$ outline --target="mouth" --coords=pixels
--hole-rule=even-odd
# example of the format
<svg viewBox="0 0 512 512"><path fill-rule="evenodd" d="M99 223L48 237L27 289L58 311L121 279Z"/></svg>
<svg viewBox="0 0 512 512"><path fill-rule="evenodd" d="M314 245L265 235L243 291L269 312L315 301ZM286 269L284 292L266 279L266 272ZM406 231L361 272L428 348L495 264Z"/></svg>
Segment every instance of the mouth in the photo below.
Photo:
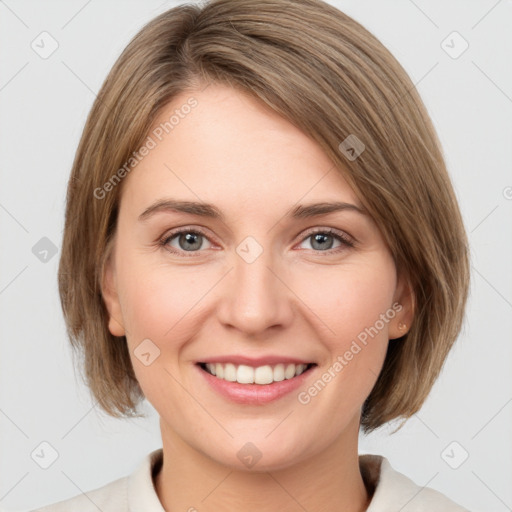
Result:
<svg viewBox="0 0 512 512"><path fill-rule="evenodd" d="M284 381L293 379L311 370L317 364L313 363L304 364L284 363L280 363L273 365L264 365L256 367L242 364L226 363L210 363L202 362L197 365L204 371L217 379L240 384L265 386Z"/></svg>

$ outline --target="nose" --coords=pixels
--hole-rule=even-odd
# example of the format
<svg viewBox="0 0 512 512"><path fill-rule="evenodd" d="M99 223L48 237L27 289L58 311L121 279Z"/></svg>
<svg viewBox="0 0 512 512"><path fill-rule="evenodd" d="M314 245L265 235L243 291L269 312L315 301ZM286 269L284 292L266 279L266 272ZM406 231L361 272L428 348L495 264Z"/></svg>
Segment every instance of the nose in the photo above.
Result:
<svg viewBox="0 0 512 512"><path fill-rule="evenodd" d="M264 250L253 260L254 254L250 257L250 251L254 252L255 248L251 247L248 255L242 251L235 253L233 267L223 280L220 302L217 311L218 317L224 326L235 328L247 335L256 336L263 333L271 328L278 329L284 328L291 323L293 316L293 293L290 286L288 274L276 257L272 255L270 250Z"/></svg>

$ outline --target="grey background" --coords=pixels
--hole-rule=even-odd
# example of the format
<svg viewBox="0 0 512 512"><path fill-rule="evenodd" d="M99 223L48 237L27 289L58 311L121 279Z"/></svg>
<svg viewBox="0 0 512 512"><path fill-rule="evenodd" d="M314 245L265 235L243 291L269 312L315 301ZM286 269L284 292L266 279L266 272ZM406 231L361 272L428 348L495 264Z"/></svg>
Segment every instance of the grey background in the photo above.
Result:
<svg viewBox="0 0 512 512"><path fill-rule="evenodd" d="M24 510L73 496L130 473L149 451L161 445L156 412L146 403L147 420L113 420L100 412L75 373L60 311L56 279L62 232L65 189L74 153L90 106L105 76L124 46L146 21L180 2L143 1L50 1L0 0L0 168L1 176L0 199L0 509ZM390 435L396 423L360 440L361 451L386 455L394 467L422 485L432 486L473 511L498 512L512 510L512 342L511 223L512 203L511 142L512 138L511 1L344 0L330 2L354 17L381 39L408 71L423 98L438 130L471 241L473 281L465 326L425 406L398 433ZM30 45L45 30L59 43L56 51L44 60ZM455 30L470 44L468 50L454 59L440 45ZM454 52L461 48L461 40L447 39ZM59 456L46 470L39 466L50 463L53 449Z"/></svg>

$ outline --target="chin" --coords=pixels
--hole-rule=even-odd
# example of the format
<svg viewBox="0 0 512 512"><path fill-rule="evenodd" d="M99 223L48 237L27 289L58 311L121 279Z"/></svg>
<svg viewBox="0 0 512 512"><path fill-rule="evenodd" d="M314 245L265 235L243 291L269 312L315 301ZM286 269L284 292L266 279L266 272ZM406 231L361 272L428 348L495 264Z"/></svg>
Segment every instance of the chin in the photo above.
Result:
<svg viewBox="0 0 512 512"><path fill-rule="evenodd" d="M248 432L228 439L221 445L217 437L215 441L216 446L213 451L211 445L200 448L202 452L217 463L236 471L259 472L277 471L292 467L305 459L315 451L314 445L307 448L306 440L297 431L294 436L288 431L283 430L280 436L275 433L268 435L257 431L253 434ZM269 431L265 428L264 432Z"/></svg>

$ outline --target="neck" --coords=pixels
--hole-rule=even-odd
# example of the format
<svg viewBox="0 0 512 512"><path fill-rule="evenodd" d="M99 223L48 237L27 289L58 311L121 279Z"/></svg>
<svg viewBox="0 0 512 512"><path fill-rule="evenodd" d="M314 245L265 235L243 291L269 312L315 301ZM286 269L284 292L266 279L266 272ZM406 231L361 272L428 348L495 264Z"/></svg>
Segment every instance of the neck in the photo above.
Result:
<svg viewBox="0 0 512 512"><path fill-rule="evenodd" d="M156 492L165 510L169 512L180 511L190 511L211 512L221 510L227 512L243 510L247 512L261 511L304 512L329 512L333 511L362 512L367 509L370 499L360 472L357 447L358 427L350 436L341 437L324 451L293 466L273 471L242 471L220 464L191 447L169 429L162 428L163 451L164 455L162 467L155 479Z"/></svg>

